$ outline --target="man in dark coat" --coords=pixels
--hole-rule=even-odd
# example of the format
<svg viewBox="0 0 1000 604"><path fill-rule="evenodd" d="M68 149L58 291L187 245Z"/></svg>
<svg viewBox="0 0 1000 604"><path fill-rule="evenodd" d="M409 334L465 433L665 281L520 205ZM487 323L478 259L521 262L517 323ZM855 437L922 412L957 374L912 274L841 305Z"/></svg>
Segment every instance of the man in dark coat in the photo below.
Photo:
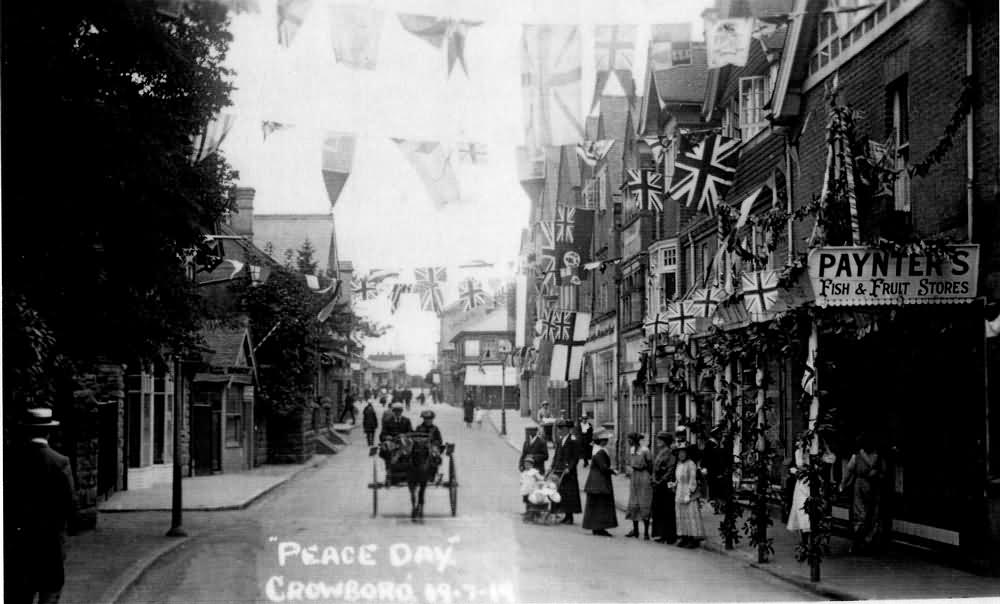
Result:
<svg viewBox="0 0 1000 604"><path fill-rule="evenodd" d="M471 391L466 391L463 403L463 420L466 424L467 428L471 428L474 417L475 402Z"/></svg>
<svg viewBox="0 0 1000 604"><path fill-rule="evenodd" d="M346 415L350 414L351 423L352 425L356 423L355 399L356 401L355 393L351 390L347 390L343 408L338 419L338 422L343 423Z"/></svg>
<svg viewBox="0 0 1000 604"><path fill-rule="evenodd" d="M565 514L562 524L573 524L573 514L582 512L579 486L577 472L577 465L579 461L578 442L571 432L573 424L570 420L561 420L557 425L557 436L552 471L561 475L559 490L561 501L558 507L559 511Z"/></svg>
<svg viewBox="0 0 1000 604"><path fill-rule="evenodd" d="M593 427L588 413L584 413L580 418L579 423L576 427L580 456L583 461L584 467L588 466L590 461L592 446Z"/></svg>
<svg viewBox="0 0 1000 604"><path fill-rule="evenodd" d="M583 517L582 528L591 530L593 535L609 537L613 536L605 529L617 527L617 516L614 498L613 486L611 478L616 472L611 466L611 459L605 448L611 437L610 431L603 430L594 435L594 443L600 448L592 455L589 474L584 489L587 494L587 499Z"/></svg>
<svg viewBox="0 0 1000 604"><path fill-rule="evenodd" d="M545 463L548 458L548 450L547 443L538 435L538 426L529 426L525 428L526 434L526 438L522 448L522 454L519 460L518 472L524 471L523 460L529 456L533 459L534 466L541 474L545 475Z"/></svg>
<svg viewBox="0 0 1000 604"><path fill-rule="evenodd" d="M363 410L363 427L367 440L368 446L372 446L374 443L374 434L378 426L378 418L372 404L372 401L369 397Z"/></svg>
<svg viewBox="0 0 1000 604"><path fill-rule="evenodd" d="M403 404L400 402L394 402L391 407L391 415L383 419L382 430L379 437L380 443L389 440L400 434L405 434L413 431L413 427L409 418L403 416Z"/></svg>
<svg viewBox="0 0 1000 604"><path fill-rule="evenodd" d="M403 390L402 395L405 407L407 411L410 409L412 398L412 390L408 388Z"/></svg>
<svg viewBox="0 0 1000 604"><path fill-rule="evenodd" d="M14 602L33 602L37 593L39 604L58 602L65 580L64 566L66 529L75 509L73 480L69 460L52 449L48 443L49 431L60 424L52 419L52 410L47 408L29 409L21 425L25 432L26 441L13 457L16 461L12 479L7 485L14 496L5 499L11 505L7 519L12 536L6 549L8 592Z"/></svg>

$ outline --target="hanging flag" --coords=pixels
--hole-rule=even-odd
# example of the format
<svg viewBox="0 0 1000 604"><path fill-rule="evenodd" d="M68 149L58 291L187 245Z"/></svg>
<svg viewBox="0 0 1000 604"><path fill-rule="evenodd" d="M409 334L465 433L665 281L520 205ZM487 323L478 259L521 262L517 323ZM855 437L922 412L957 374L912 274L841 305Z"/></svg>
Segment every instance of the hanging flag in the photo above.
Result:
<svg viewBox="0 0 1000 604"><path fill-rule="evenodd" d="M595 29L595 65L597 71L632 70L634 62L634 51L637 28L635 25L598 25Z"/></svg>
<svg viewBox="0 0 1000 604"><path fill-rule="evenodd" d="M522 46L522 82L523 110L526 118L524 139L528 146L539 148L549 145L574 144L584 138L581 93L582 62L580 37L578 27L565 25L525 25L523 29Z"/></svg>
<svg viewBox="0 0 1000 604"><path fill-rule="evenodd" d="M486 296L479 282L473 278L468 278L459 283L459 297L466 312L486 303Z"/></svg>
<svg viewBox="0 0 1000 604"><path fill-rule="evenodd" d="M335 205L341 192L351 172L356 139L354 134L338 133L328 133L323 143L322 168L323 179L332 208Z"/></svg>
<svg viewBox="0 0 1000 604"><path fill-rule="evenodd" d="M580 285L581 281L578 275L578 271L582 264L591 260L591 244L594 228L594 210L557 206L556 211L556 218L552 223L553 230L555 263L554 269L559 269L556 278L556 285Z"/></svg>
<svg viewBox="0 0 1000 604"><path fill-rule="evenodd" d="M486 145L472 142L467 142L458 144L458 155L460 163L466 163L474 165L483 165L487 163L487 149Z"/></svg>
<svg viewBox="0 0 1000 604"><path fill-rule="evenodd" d="M413 167L424 184L428 195L435 204L439 207L459 202L461 198L458 180L452 164L452 156L440 142L424 141L414 141L393 138L393 140Z"/></svg>
<svg viewBox="0 0 1000 604"><path fill-rule="evenodd" d="M336 61L351 68L373 70L375 69L383 18L383 13L369 6L332 3L329 7L329 20L333 50Z"/></svg>
<svg viewBox="0 0 1000 604"><path fill-rule="evenodd" d="M306 15L312 4L312 0L277 0L277 21L278 43L287 49L292 43L296 34L303 24Z"/></svg>
<svg viewBox="0 0 1000 604"><path fill-rule="evenodd" d="M779 293L779 280L777 270L742 273L742 289L744 304L748 313L752 318L761 316L775 307Z"/></svg>
<svg viewBox="0 0 1000 604"><path fill-rule="evenodd" d="M337 306L340 298L340 290L342 282L341 280L335 280L333 286L333 292L330 300L319 312L316 319L321 323L325 322L333 313Z"/></svg>
<svg viewBox="0 0 1000 604"><path fill-rule="evenodd" d="M275 121L271 121L265 120L261 122L262 133L264 142L266 141L268 136L278 131L289 128L291 126Z"/></svg>
<svg viewBox="0 0 1000 604"><path fill-rule="evenodd" d="M352 280L352 289L355 297L363 301L373 299L377 296L377 288L376 284L370 282L366 277L360 276L355 276Z"/></svg>
<svg viewBox="0 0 1000 604"><path fill-rule="evenodd" d="M367 278L371 283L378 284L386 279L398 277L400 273L396 271L381 269L372 269L369 273Z"/></svg>
<svg viewBox="0 0 1000 604"><path fill-rule="evenodd" d="M552 349L552 355L550 365L550 380L566 382L580 378L584 348L589 334L590 322L590 314L572 311L556 311L567 314L564 318L570 325L569 332L561 331L559 335L566 336L556 339Z"/></svg>
<svg viewBox="0 0 1000 604"><path fill-rule="evenodd" d="M421 310L439 313L443 310L443 295L441 286L447 279L446 269L443 267L425 267L415 269L415 283L414 288L420 295Z"/></svg>
<svg viewBox="0 0 1000 604"><path fill-rule="evenodd" d="M397 283L392 286L390 294L390 310L392 314L395 314L398 308L401 297L404 293L411 293L413 288L412 284L405 284Z"/></svg>
<svg viewBox="0 0 1000 604"><path fill-rule="evenodd" d="M220 147L231 130L235 121L235 115L224 113L220 113L205 126L200 134L196 135L192 141L194 154L194 159L196 163L218 152Z"/></svg>
<svg viewBox="0 0 1000 604"><path fill-rule="evenodd" d="M627 180L622 189L627 190L634 200L636 209L641 210L654 210L658 212L663 212L662 198L663 190L663 176L655 170L645 169L628 169L627 174Z"/></svg>
<svg viewBox="0 0 1000 604"><path fill-rule="evenodd" d="M712 216L716 213L716 207L724 198L734 181L739 158L739 140L728 138L713 134L692 146L689 138L682 136L674 168L673 184L669 192L670 197L691 207L697 202L697 210Z"/></svg>
<svg viewBox="0 0 1000 604"><path fill-rule="evenodd" d="M665 314L668 325L668 333L673 336L681 336L692 335L697 332L697 325L694 310L688 302L683 300L669 303Z"/></svg>
<svg viewBox="0 0 1000 604"><path fill-rule="evenodd" d="M464 55L465 43L469 28L479 26L483 22L450 19L431 16L408 14L399 14L398 18L403 28L435 47L439 49L446 44L447 67L449 77L456 62L460 63L464 72L468 75Z"/></svg>
<svg viewBox="0 0 1000 604"><path fill-rule="evenodd" d="M563 206L557 206L556 211L556 217L553 222L555 238L556 242L562 242L573 243L574 239L574 232L576 208Z"/></svg>
<svg viewBox="0 0 1000 604"><path fill-rule="evenodd" d="M646 335L650 336L669 333L669 323L665 313L661 313L657 312L650 315L644 322L644 330Z"/></svg>
<svg viewBox="0 0 1000 604"><path fill-rule="evenodd" d="M538 251L536 259L536 268L539 278L539 288L547 288L555 279L555 275L558 269L556 264L557 260L557 251L553 225L552 221L541 221L536 224L535 240Z"/></svg>
<svg viewBox="0 0 1000 604"><path fill-rule="evenodd" d="M479 259L475 259L459 266L459 268L489 268L494 266L494 263L489 263L483 260Z"/></svg>
<svg viewBox="0 0 1000 604"><path fill-rule="evenodd" d="M706 22L706 33L705 31L709 69L718 68L728 65L741 66L746 65L752 37L753 19L749 18L733 18Z"/></svg>
<svg viewBox="0 0 1000 604"><path fill-rule="evenodd" d="M551 342L564 341L572 338L575 316L576 312L554 309L552 309L543 316L542 335L544 339Z"/></svg>
<svg viewBox="0 0 1000 604"><path fill-rule="evenodd" d="M614 145L614 139L594 141L585 141L577 143L576 150L577 155L590 167L594 167L603 160Z"/></svg>
<svg viewBox="0 0 1000 604"><path fill-rule="evenodd" d="M726 296L726 291L716 287L707 286L702 288L695 290L687 301L697 317L702 318L712 318L715 311L721 302Z"/></svg>

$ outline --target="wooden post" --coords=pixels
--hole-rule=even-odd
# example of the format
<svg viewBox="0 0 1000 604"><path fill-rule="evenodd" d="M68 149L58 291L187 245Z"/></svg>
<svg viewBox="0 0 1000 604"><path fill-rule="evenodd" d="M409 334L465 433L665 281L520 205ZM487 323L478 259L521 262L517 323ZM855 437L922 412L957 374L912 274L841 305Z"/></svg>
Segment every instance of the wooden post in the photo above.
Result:
<svg viewBox="0 0 1000 604"><path fill-rule="evenodd" d="M757 563L764 563L767 558L766 536L767 532L767 499L768 475L766 465L764 461L767 450L767 442L765 433L766 423L765 401L766 397L765 386L765 366L766 360L758 355L755 379L757 389L756 398L757 432L756 452L758 461L757 467L756 486L757 501L755 501L758 539L757 550Z"/></svg>

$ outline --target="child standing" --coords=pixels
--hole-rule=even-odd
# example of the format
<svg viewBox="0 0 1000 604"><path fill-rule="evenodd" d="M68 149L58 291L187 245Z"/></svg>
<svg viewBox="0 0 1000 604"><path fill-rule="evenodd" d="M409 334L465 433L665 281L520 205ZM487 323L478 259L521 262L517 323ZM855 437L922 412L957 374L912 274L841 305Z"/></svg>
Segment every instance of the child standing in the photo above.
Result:
<svg viewBox="0 0 1000 604"><path fill-rule="evenodd" d="M485 410L477 405L475 408L475 415L474 415L476 426L477 424L477 429L482 429L483 422L485 415Z"/></svg>

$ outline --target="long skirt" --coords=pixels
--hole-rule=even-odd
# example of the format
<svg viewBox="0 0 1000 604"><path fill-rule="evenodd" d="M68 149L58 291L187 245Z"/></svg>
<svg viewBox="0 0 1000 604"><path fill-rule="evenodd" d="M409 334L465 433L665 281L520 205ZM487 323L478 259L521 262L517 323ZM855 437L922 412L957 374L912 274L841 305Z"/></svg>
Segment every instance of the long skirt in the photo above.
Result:
<svg viewBox="0 0 1000 604"><path fill-rule="evenodd" d="M796 480L792 498L791 508L787 525L787 530L792 531L799 530L805 532L810 532L811 528L810 519L808 514L804 509L805 501L810 496L810 491L808 481L804 480Z"/></svg>
<svg viewBox="0 0 1000 604"><path fill-rule="evenodd" d="M675 507L675 493L663 483L654 488L651 509L652 531L654 537L674 541L677 537Z"/></svg>
<svg viewBox="0 0 1000 604"><path fill-rule="evenodd" d="M700 508L700 500L692 498L690 502L686 503L675 501L676 514L677 534L682 537L705 537L705 531Z"/></svg>
<svg viewBox="0 0 1000 604"><path fill-rule="evenodd" d="M597 493L587 493L586 504L583 517L582 528L588 530L600 530L617 527L617 518L613 494Z"/></svg>
<svg viewBox="0 0 1000 604"><path fill-rule="evenodd" d="M633 470L631 476L629 499L626 518L633 521L644 520L649 520L650 516L653 493L650 481L650 473L646 471L637 471Z"/></svg>
<svg viewBox="0 0 1000 604"><path fill-rule="evenodd" d="M855 481L851 513L850 515L854 540L858 544L870 545L878 542L881 536L881 522L880 497L875 487L866 479L860 478Z"/></svg>
<svg viewBox="0 0 1000 604"><path fill-rule="evenodd" d="M560 482L558 491L561 497L561 502L557 507L559 512L568 514L579 513L582 511L582 507L580 495L580 490L576 468L566 473Z"/></svg>
<svg viewBox="0 0 1000 604"><path fill-rule="evenodd" d="M463 407L463 418L466 423L471 423L474 419L474 406L468 405Z"/></svg>

